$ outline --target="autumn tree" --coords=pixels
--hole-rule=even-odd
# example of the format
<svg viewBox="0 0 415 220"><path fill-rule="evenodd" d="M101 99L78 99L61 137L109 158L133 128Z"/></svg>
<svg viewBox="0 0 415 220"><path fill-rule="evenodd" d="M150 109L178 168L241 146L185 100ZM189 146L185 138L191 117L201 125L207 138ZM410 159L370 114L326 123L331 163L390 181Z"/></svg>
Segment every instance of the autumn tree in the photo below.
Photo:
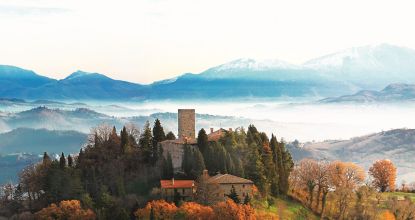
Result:
<svg viewBox="0 0 415 220"><path fill-rule="evenodd" d="M369 170L369 174L373 177L373 184L382 192L384 192L388 190L391 191L395 191L396 171L397 170L394 164L389 160L377 160L372 166Z"/></svg>
<svg viewBox="0 0 415 220"><path fill-rule="evenodd" d="M36 219L53 219L68 220L79 219L88 220L92 220L96 219L96 216L92 210L88 209L83 209L81 206L80 201L76 200L68 200L66 201L62 201L58 204L60 205L53 204L39 211L34 215L36 215Z"/></svg>
<svg viewBox="0 0 415 220"><path fill-rule="evenodd" d="M134 212L134 215L139 219L150 219L151 212L152 214L153 212L154 219L158 219L173 220L176 213L178 209L174 203L169 203L163 200L156 200L149 202L145 207Z"/></svg>
<svg viewBox="0 0 415 220"><path fill-rule="evenodd" d="M195 219L202 220L210 220L215 218L215 215L212 208L210 206L206 206L193 202L184 202L180 207L178 211L179 213L184 215L184 219L189 220Z"/></svg>

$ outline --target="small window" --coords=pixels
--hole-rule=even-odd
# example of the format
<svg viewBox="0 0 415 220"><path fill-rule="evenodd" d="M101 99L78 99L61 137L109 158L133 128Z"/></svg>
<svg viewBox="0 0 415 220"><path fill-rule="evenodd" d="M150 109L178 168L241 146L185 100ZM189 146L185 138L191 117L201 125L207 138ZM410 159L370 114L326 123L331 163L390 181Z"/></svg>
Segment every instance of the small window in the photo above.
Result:
<svg viewBox="0 0 415 220"><path fill-rule="evenodd" d="M182 194L186 193L185 192L185 189L182 189Z"/></svg>
<svg viewBox="0 0 415 220"><path fill-rule="evenodd" d="M245 185L243 183L242 187L245 188Z"/></svg>

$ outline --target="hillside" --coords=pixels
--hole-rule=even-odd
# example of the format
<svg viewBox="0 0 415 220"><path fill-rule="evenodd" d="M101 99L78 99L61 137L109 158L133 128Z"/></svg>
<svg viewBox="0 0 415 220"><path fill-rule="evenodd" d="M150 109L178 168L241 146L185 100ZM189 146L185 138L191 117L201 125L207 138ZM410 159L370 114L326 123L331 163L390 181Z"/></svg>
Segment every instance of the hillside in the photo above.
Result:
<svg viewBox="0 0 415 220"><path fill-rule="evenodd" d="M410 182L415 178L415 167L413 161L413 156L415 153L415 129L397 129L368 135L354 138L348 140L332 140L323 142L307 143L302 148L290 146L290 150L293 155L294 159L299 160L306 157L318 159L338 160L354 162L363 166L366 170L371 166L374 161L381 159L391 159L398 169L398 179L400 180L405 179Z"/></svg>
<svg viewBox="0 0 415 220"><path fill-rule="evenodd" d="M382 102L394 102L411 101L415 101L415 84L390 84L382 90L378 91L366 90L358 92L352 95L348 95L337 97L332 98L328 98L318 101L321 103L359 103Z"/></svg>
<svg viewBox="0 0 415 220"><path fill-rule="evenodd" d="M0 134L0 155L4 155L16 153L22 153L41 154L44 152L56 153L58 154L62 152L67 153L77 153L83 144L86 143L87 138L86 134L75 131L61 131L41 129L18 128L9 132Z"/></svg>

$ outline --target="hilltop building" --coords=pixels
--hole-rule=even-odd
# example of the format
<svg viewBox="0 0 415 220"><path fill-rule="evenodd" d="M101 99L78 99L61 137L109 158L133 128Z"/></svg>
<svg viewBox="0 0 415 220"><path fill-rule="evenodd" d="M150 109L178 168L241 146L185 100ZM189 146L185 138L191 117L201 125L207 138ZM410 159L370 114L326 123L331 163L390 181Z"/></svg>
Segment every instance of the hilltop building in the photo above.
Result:
<svg viewBox="0 0 415 220"><path fill-rule="evenodd" d="M196 132L195 123L196 125L196 118L195 109L178 109L178 139L174 140L167 140L160 143L163 150L164 157L166 157L169 152L172 158L173 168L176 170L180 170L183 158L183 154L184 144L193 147L197 147ZM208 137L208 141L217 141L223 136L226 131L225 129L220 129L216 131L211 127Z"/></svg>

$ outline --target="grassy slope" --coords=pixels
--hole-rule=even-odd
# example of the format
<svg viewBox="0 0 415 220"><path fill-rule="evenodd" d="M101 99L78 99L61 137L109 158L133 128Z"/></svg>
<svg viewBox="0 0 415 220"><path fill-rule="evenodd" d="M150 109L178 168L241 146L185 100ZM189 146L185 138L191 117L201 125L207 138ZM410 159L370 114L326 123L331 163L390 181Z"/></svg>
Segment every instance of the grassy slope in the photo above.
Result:
<svg viewBox="0 0 415 220"><path fill-rule="evenodd" d="M275 198L275 204L269 206L267 201L254 201L252 205L256 208L257 212L263 212L268 213L274 216L278 216L279 219L299 219L297 220L304 219L318 219L318 217L314 215L311 211L306 208L301 204L293 200L289 199L287 199ZM303 217L308 215L308 218Z"/></svg>
<svg viewBox="0 0 415 220"><path fill-rule="evenodd" d="M415 201L415 193L399 192L385 192L384 194L383 192L383 197L385 200L389 197L393 197L396 196L399 200L404 199L404 197L408 196L414 203Z"/></svg>

